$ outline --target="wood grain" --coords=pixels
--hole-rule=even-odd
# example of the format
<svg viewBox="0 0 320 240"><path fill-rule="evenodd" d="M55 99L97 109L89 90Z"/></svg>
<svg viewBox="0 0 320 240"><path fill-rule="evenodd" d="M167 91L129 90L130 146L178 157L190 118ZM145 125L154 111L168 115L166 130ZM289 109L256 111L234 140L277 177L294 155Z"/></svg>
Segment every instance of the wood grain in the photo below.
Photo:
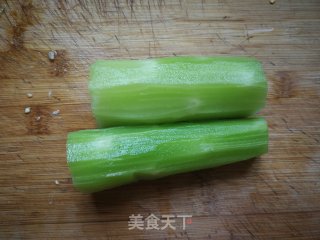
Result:
<svg viewBox="0 0 320 240"><path fill-rule="evenodd" d="M320 1L279 0L272 6L269 1L249 0L238 1L222 0L177 0L77 1L20 1L0 0L0 163L0 239L45 239L49 238L64 239L70 238L97 239L271 239L320 239L320 154L319 148L320 109ZM138 59L174 55L237 55L254 56L262 62L269 82L268 105L260 114L266 117L270 128L270 152L260 158L224 167L174 176L150 182L142 182L91 195L81 194L73 188L66 162L65 149L67 132L96 127L91 112L87 86L88 66L97 59ZM147 217L151 212L158 216L165 214L193 214L192 221L184 231L181 226L174 230L128 230L128 217L132 214L140 214ZM52 49L59 53L54 61L49 61L47 54ZM25 106L31 106L31 113L24 114ZM61 111L57 117L51 113L57 109ZM32 98L27 98L26 93L34 93Z"/></svg>

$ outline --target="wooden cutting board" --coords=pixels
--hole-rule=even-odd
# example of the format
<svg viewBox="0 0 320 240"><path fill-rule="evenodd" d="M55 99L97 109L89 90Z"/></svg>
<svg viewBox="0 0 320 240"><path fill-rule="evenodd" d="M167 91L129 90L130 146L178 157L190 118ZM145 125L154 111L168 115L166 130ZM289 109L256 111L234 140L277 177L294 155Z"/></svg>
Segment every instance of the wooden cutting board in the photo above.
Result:
<svg viewBox="0 0 320 240"><path fill-rule="evenodd" d="M137 239L189 238L194 239L312 239L320 239L320 156L319 145L320 109L320 1L278 0L272 5L266 0L254 0L232 1L228 0L176 1L161 0L69 1L19 1L1 0L0 5L0 91L0 239L90 238ZM169 177L155 181L138 183L91 195L83 194L73 188L66 162L65 145L67 132L96 127L91 112L87 86L89 65L97 59L139 59L174 55L240 55L256 57L262 62L269 82L268 105L260 114L267 119L270 129L270 152L260 158L228 166ZM150 230L128 230L128 221L131 214L145 218L152 214L159 218L171 213L176 229ZM57 54L53 62L48 59L49 50L55 50ZM184 231L180 215L193 215L187 219ZM26 107L31 107L31 113L24 113ZM29 99L27 93L33 93Z"/></svg>

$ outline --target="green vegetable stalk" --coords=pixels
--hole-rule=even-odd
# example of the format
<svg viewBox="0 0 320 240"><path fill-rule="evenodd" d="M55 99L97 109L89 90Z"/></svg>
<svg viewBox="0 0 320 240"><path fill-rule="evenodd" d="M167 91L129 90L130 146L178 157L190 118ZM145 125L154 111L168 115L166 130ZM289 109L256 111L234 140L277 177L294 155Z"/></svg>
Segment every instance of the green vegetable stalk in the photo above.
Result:
<svg viewBox="0 0 320 240"><path fill-rule="evenodd" d="M254 114L264 106L267 92L267 83L260 63L254 59L243 57L169 57L165 58L144 60L100 60L91 66L89 88L92 99L92 109L99 127L127 125L168 123L182 121L188 121L208 119L242 118Z"/></svg>
<svg viewBox="0 0 320 240"><path fill-rule="evenodd" d="M75 187L84 192L94 192L119 186L140 180L154 179L174 174L214 167L252 158L267 152L268 146L268 133L266 121L257 117L248 119L215 121L196 123L181 123L161 125L115 127L105 129L85 130L69 133L67 143L67 158Z"/></svg>

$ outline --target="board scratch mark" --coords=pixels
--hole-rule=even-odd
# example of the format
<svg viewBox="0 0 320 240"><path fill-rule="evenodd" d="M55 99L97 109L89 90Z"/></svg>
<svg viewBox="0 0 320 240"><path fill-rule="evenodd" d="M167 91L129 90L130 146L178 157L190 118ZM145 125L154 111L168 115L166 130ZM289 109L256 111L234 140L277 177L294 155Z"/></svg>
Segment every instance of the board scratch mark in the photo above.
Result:
<svg viewBox="0 0 320 240"><path fill-rule="evenodd" d="M80 13L80 14L84 20L87 24L90 24L90 22L83 13Z"/></svg>
<svg viewBox="0 0 320 240"><path fill-rule="evenodd" d="M118 39L117 35L114 35L116 39L120 46L120 43L121 45L119 38Z"/></svg>
<svg viewBox="0 0 320 240"><path fill-rule="evenodd" d="M80 5L82 9L84 9L92 18L92 12L90 11L89 10L85 3L81 0L79 0Z"/></svg>
<svg viewBox="0 0 320 240"><path fill-rule="evenodd" d="M157 42L156 37L154 31L154 29L152 15L150 4L150 0L148 0L148 7L150 19L150 23L153 37L154 47L155 49L156 45L156 40Z"/></svg>
<svg viewBox="0 0 320 240"><path fill-rule="evenodd" d="M134 14L134 10L133 6L134 4L134 0L129 0L130 4L129 2L130 8L130 14L132 20L132 15Z"/></svg>
<svg viewBox="0 0 320 240"><path fill-rule="evenodd" d="M7 20L12 27L13 25L13 24L9 18L5 10L4 9L4 14Z"/></svg>

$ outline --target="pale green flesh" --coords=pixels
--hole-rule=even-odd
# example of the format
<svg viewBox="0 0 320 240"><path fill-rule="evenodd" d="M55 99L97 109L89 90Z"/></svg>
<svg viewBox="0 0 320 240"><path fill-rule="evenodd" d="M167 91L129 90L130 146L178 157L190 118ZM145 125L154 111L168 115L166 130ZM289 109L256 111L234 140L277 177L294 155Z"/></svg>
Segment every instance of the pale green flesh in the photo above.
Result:
<svg viewBox="0 0 320 240"><path fill-rule="evenodd" d="M119 127L105 129L85 130L69 133L67 143L67 158L75 187L84 192L94 192L115 187L144 179L154 179L174 174L214 167L252 158L267 152L268 146L268 133L266 121L257 117L249 119L216 121L196 123L182 123L153 126L141 126Z"/></svg>
<svg viewBox="0 0 320 240"><path fill-rule="evenodd" d="M92 99L92 108L99 127L125 125L166 123L190 120L236 118L244 117L254 114L264 106L267 92L267 83L260 63L254 59L241 57L172 57L166 58L143 60L118 60L98 61L91 66L89 88Z"/></svg>

